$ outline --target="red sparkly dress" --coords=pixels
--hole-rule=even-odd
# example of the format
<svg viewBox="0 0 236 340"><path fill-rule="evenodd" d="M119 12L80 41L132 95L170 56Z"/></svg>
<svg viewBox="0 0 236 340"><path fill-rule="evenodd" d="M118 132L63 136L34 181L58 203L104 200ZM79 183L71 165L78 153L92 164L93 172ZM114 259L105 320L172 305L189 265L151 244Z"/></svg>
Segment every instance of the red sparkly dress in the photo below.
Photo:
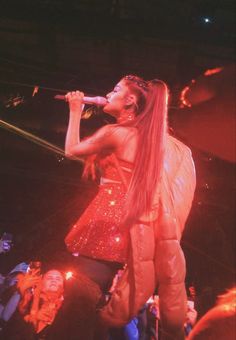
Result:
<svg viewBox="0 0 236 340"><path fill-rule="evenodd" d="M98 193L68 234L65 239L66 246L71 253L77 253L84 256L96 259L122 263L126 263L127 258L128 238L128 234L127 230L121 223L125 213L126 188L122 181L118 168L113 162L108 162L102 169L102 175ZM128 183L131 176L133 164L122 160L117 160Z"/></svg>

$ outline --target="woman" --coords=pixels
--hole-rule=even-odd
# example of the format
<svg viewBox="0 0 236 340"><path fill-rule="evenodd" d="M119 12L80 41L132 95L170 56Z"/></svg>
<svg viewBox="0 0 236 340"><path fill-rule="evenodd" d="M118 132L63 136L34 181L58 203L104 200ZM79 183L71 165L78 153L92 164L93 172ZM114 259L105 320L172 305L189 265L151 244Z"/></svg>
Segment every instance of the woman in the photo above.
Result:
<svg viewBox="0 0 236 340"><path fill-rule="evenodd" d="M65 239L69 251L80 255L77 260L80 273L82 273L85 281L89 279L97 284L104 293L108 289L117 270L129 262L130 253L135 254L135 249L130 232L132 225L145 225L150 231L150 224L157 219L159 206L159 194L163 175L166 146L170 138L167 132L167 112L168 90L166 84L158 80L148 82L136 76L129 75L124 77L107 96L107 103L102 110L111 115L117 120L117 124L104 126L88 139L81 141L79 133L83 98L83 93L78 91L69 93L66 95L70 108L70 116L65 147L65 153L69 157L96 155L97 161L100 165L102 173L101 182L98 194L72 229ZM154 277L150 289L155 287ZM154 234L152 234L152 240L154 245ZM137 309L145 303L145 299Z"/></svg>
<svg viewBox="0 0 236 340"><path fill-rule="evenodd" d="M112 279L118 268L126 263L128 244L127 246L127 223L124 218L124 212L128 211L126 220L135 218L143 213L147 207L140 203L146 194L146 205L150 204L152 193L146 184L146 182L157 182L159 167L151 164L151 169L152 181L145 176L139 176L143 172L144 162L148 163L152 149L161 148L160 135L155 139L155 143L151 144L147 138L143 138L144 134L150 135L150 127L149 122L139 122L136 118L146 119L141 115L144 111L149 93L149 84L136 76L127 76L122 79L107 96L107 103L102 110L116 118L117 124L104 126L91 137L80 142L79 133L83 94L78 91L67 94L70 107L70 118L66 140L65 152L68 157L85 156L96 154L99 162L102 167L102 174L100 190L97 196L66 238L66 243L70 251L94 259L108 261L105 265L111 268L111 276L107 277L107 281L104 285L104 277L101 284L103 289L108 289ZM126 199L127 187L130 183L128 199ZM149 118L159 121L153 114ZM139 139L139 125L142 129ZM143 181L145 188L140 189ZM81 256L78 261L84 261ZM140 183L136 186L137 179ZM146 130L142 127L146 124ZM139 152L136 158L137 148ZM84 270L88 270L86 265ZM142 195L139 194L142 189Z"/></svg>

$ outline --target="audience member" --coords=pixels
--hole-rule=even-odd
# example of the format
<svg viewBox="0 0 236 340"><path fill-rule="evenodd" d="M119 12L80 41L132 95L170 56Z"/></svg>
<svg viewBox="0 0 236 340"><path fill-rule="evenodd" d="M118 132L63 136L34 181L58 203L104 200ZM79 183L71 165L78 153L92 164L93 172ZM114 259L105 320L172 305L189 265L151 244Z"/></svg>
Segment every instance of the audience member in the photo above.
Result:
<svg viewBox="0 0 236 340"><path fill-rule="evenodd" d="M236 340L236 317L235 313L236 305L236 287L234 287L225 294L219 297L217 305L209 310L197 323L190 334L188 338L190 340Z"/></svg>
<svg viewBox="0 0 236 340"><path fill-rule="evenodd" d="M17 288L17 283L19 279L27 270L28 264L23 262L19 264L14 268L10 272L5 278L2 274L0 277L0 331L4 328L6 322L8 322L15 312L18 306L21 296Z"/></svg>
<svg viewBox="0 0 236 340"><path fill-rule="evenodd" d="M54 326L58 312L62 305L64 300L63 294L64 290L64 277L60 271L53 269L48 271L43 276L39 275L39 270L37 269L31 272L28 272L24 275L19 276L17 286L20 299L17 312L7 325L3 331L4 338L11 340L55 339L59 339L57 331Z"/></svg>

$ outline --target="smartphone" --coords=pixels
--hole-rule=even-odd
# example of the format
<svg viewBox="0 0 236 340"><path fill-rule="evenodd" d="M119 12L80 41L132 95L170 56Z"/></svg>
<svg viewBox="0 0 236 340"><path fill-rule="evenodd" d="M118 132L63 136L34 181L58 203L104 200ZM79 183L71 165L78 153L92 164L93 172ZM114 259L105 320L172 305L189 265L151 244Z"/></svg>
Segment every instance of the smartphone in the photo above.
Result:
<svg viewBox="0 0 236 340"><path fill-rule="evenodd" d="M37 275L39 275L41 274L41 262L39 261L31 261L28 268L27 272L30 273L32 273L36 271L37 269L38 271Z"/></svg>

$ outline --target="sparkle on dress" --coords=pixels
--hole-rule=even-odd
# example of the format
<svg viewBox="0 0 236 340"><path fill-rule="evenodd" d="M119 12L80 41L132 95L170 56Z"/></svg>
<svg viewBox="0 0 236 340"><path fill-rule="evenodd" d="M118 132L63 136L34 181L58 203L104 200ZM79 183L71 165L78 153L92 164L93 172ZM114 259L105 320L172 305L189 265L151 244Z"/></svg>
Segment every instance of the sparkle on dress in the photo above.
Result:
<svg viewBox="0 0 236 340"><path fill-rule="evenodd" d="M116 181L120 183L104 183L99 186L99 190L96 196L76 223L66 237L65 242L69 251L73 253L78 253L82 255L98 259L123 263L125 263L127 258L128 233L126 228L120 225L125 212L126 189L122 183L118 171L114 165L110 164L104 169L103 176L107 179ZM132 164L122 161L118 161L129 171L124 171L124 174L127 178L129 180L131 173Z"/></svg>

